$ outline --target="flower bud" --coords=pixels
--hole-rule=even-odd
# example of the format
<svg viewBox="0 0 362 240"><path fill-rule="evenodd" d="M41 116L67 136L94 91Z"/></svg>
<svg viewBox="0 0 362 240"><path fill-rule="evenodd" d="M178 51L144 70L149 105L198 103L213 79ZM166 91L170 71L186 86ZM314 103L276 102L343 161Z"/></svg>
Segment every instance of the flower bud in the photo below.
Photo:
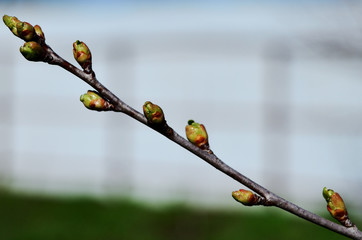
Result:
<svg viewBox="0 0 362 240"><path fill-rule="evenodd" d="M45 36L40 26L39 25L35 25L34 28L35 33L40 39L45 40Z"/></svg>
<svg viewBox="0 0 362 240"><path fill-rule="evenodd" d="M91 53L89 49L85 43L78 40L77 41L73 43L73 54L75 59L80 65L83 69L85 69L91 67Z"/></svg>
<svg viewBox="0 0 362 240"><path fill-rule="evenodd" d="M257 194L256 196L253 192L247 190L241 189L238 191L233 191L232 193L232 197L237 201L243 204L243 205L250 206L257 204L258 200Z"/></svg>
<svg viewBox="0 0 362 240"><path fill-rule="evenodd" d="M340 195L332 190L325 187L323 189L323 196L325 199L327 203L327 209L333 217L344 225L351 225L351 223L348 217L348 213L345 205L343 200Z"/></svg>
<svg viewBox="0 0 362 240"><path fill-rule="evenodd" d="M20 23L21 22L17 17L13 16L13 17L6 15L4 15L3 18L3 20L5 24L13 33L15 35L19 37L19 35L17 29L17 23Z"/></svg>
<svg viewBox="0 0 362 240"><path fill-rule="evenodd" d="M94 91L88 90L88 92L87 93L80 96L80 101L83 102L84 106L88 108L89 109L99 111L106 111L111 110L113 109L113 105L98 95L98 93Z"/></svg>
<svg viewBox="0 0 362 240"><path fill-rule="evenodd" d="M158 105L154 104L147 100L143 106L143 110L144 114L147 119L149 123L154 124L160 125L165 123L165 120L163 111Z"/></svg>
<svg viewBox="0 0 362 240"><path fill-rule="evenodd" d="M188 124L185 128L186 132L186 135L189 141L195 145L203 149L208 149L209 147L208 139L208 135L205 128L203 124L201 124L197 123L192 120L190 120L189 119Z"/></svg>
<svg viewBox="0 0 362 240"><path fill-rule="evenodd" d="M30 61L41 61L44 59L45 55L45 51L41 45L36 42L30 41L32 42L25 42L23 46L21 48L20 46L20 51L25 58Z"/></svg>
<svg viewBox="0 0 362 240"><path fill-rule="evenodd" d="M34 27L30 24L26 22L19 22L16 24L17 32L18 36L23 39L23 40L28 41L32 40L34 36Z"/></svg>

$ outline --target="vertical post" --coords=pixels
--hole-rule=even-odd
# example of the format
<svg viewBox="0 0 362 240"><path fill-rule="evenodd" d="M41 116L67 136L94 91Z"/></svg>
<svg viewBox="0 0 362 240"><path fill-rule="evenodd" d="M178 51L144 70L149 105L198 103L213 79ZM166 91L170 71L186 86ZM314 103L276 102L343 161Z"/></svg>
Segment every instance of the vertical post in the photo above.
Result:
<svg viewBox="0 0 362 240"><path fill-rule="evenodd" d="M285 180L288 179L289 155L290 119L290 110L291 106L290 95L291 88L290 67L291 56L290 49L282 42L275 42L267 45L265 57L265 66L263 86L263 115L262 128L263 140L264 177L266 187L271 186L278 186L281 191L288 189L288 182Z"/></svg>
<svg viewBox="0 0 362 240"><path fill-rule="evenodd" d="M118 195L124 193L130 193L132 187L133 157L133 144L132 140L134 135L131 129L134 129L128 126L129 121L125 121L121 124L122 119L116 117L116 119L112 113L107 116L105 127L106 143L105 166L104 191L106 195ZM106 84L121 96L127 99L133 95L132 92L134 55L132 48L129 44L125 43L120 44L116 42L107 46L120 46L114 50L114 47L106 49L105 48L107 63L106 62L109 83ZM125 90L125 81L127 85Z"/></svg>

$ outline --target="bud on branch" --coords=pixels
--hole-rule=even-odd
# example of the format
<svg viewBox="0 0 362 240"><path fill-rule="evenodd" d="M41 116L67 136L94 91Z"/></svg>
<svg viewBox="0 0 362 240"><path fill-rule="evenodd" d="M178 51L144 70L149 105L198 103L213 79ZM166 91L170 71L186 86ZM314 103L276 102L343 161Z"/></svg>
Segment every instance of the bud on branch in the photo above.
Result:
<svg viewBox="0 0 362 240"><path fill-rule="evenodd" d="M19 37L26 41L30 41L34 39L33 38L35 33L34 27L30 24L26 22L19 22L16 24L17 32Z"/></svg>
<svg viewBox="0 0 362 240"><path fill-rule="evenodd" d="M20 46L20 51L25 58L30 61L43 61L45 56L45 51L42 46L39 43L32 41L28 42L25 42L23 46L21 48Z"/></svg>
<svg viewBox="0 0 362 240"><path fill-rule="evenodd" d="M166 123L163 111L159 106L149 101L146 101L143 106L143 110L144 114L147 119L149 123L156 125L163 125Z"/></svg>
<svg viewBox="0 0 362 240"><path fill-rule="evenodd" d="M348 216L348 213L344 202L342 198L338 193L324 187L323 192L323 196L325 199L327 203L327 210L329 211L333 218L337 220L343 225L347 227L352 227L353 225Z"/></svg>
<svg viewBox="0 0 362 240"><path fill-rule="evenodd" d="M41 29L40 26L36 25L34 27L29 23L20 21L17 17L13 16L13 17L7 15L3 15L3 20L5 24L13 33L13 34L27 42L30 41L36 41L39 39L45 40L44 34Z"/></svg>
<svg viewBox="0 0 362 240"><path fill-rule="evenodd" d="M88 92L87 93L80 96L80 101L83 102L84 106L89 109L99 111L108 111L113 110L113 105L98 95L98 93L94 91L88 90Z"/></svg>
<svg viewBox="0 0 362 240"><path fill-rule="evenodd" d="M20 51L25 58L30 61L44 61L46 53L43 47L45 38L40 26L36 25L34 28L30 23L20 21L17 17L13 16L3 15L3 20L6 26L12 31L14 35L26 41L24 45L20 47Z"/></svg>
<svg viewBox="0 0 362 240"><path fill-rule="evenodd" d="M91 73L92 61L91 63L92 56L91 58L91 53L88 47L85 43L78 40L77 41L73 43L73 54L75 59L84 70L89 73L90 71Z"/></svg>
<svg viewBox="0 0 362 240"><path fill-rule="evenodd" d="M256 194L248 190L240 189L240 190L232 192L232 197L237 201L241 203L246 206L260 205L264 203L264 198L262 198Z"/></svg>
<svg viewBox="0 0 362 240"><path fill-rule="evenodd" d="M189 124L185 127L187 139L192 143L202 149L207 150L209 149L208 136L208 135L205 128L203 124L200 124L193 121L195 120L189 120L188 123Z"/></svg>
<svg viewBox="0 0 362 240"><path fill-rule="evenodd" d="M45 36L40 26L39 25L35 25L34 28L35 33L38 37L40 39L44 41L45 41Z"/></svg>
<svg viewBox="0 0 362 240"><path fill-rule="evenodd" d="M4 15L3 18L3 20L5 24L11 31L14 35L20 37L17 30L17 24L22 22L16 17L14 15L13 17L6 15Z"/></svg>

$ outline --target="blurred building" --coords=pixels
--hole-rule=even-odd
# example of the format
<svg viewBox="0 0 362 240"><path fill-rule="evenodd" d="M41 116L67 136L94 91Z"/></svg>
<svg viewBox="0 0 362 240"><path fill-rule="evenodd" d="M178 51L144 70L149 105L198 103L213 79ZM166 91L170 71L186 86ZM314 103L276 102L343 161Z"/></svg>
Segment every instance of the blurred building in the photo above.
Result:
<svg viewBox="0 0 362 240"><path fill-rule="evenodd" d="M66 59L72 60L72 43L78 39L86 42L92 51L94 61L93 66L99 80L126 102L140 111L144 102L149 100L163 107L169 125L182 135L188 119L204 123L209 133L211 149L224 161L245 175L284 197L302 204L323 202L321 191L324 186L333 188L361 208L362 178L360 174L362 166L362 4L358 1L268 1L209 3L203 1L182 3L147 2L98 5L91 3L81 11L70 2L30 3L18 2L0 2L4 14L15 15L22 19L42 26L49 45ZM79 96L89 89L83 82L60 68L41 63L26 62L18 51L22 41L15 38L4 26L0 29L2 57L0 61L2 113L0 117L1 138L0 183L4 186L19 190L61 194L123 195L146 198L150 201L183 200L190 202L231 205L230 192L242 186L148 128L121 114L92 112L85 109L79 101Z"/></svg>

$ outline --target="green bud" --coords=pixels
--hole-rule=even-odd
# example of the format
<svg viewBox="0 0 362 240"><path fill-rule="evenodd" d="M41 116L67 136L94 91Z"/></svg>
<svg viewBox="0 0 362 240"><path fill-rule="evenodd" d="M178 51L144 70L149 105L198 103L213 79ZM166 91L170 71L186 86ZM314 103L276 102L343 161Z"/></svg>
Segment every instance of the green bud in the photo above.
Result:
<svg viewBox="0 0 362 240"><path fill-rule="evenodd" d="M40 39L45 40L45 36L40 26L39 25L35 25L34 28L35 33Z"/></svg>
<svg viewBox="0 0 362 240"><path fill-rule="evenodd" d="M20 46L20 51L25 58L30 61L41 61L44 59L45 55L45 51L41 45L36 42L30 41L32 42L25 42L23 46L21 48Z"/></svg>
<svg viewBox="0 0 362 240"><path fill-rule="evenodd" d="M33 39L35 31L34 32L34 27L30 24L26 22L19 22L16 24L17 32L19 37L26 41L29 41Z"/></svg>
<svg viewBox="0 0 362 240"><path fill-rule="evenodd" d="M146 101L143 106L143 110L144 114L147 119L149 123L154 124L158 124L158 125L166 123L165 122L165 120L163 111L158 105L154 104L149 101Z"/></svg>
<svg viewBox="0 0 362 240"><path fill-rule="evenodd" d="M4 15L3 18L3 20L6 26L11 30L13 34L19 37L19 35L17 29L17 24L22 22L16 17L14 15L13 17L6 15Z"/></svg>
<svg viewBox="0 0 362 240"><path fill-rule="evenodd" d="M330 189L327 189L325 186L323 189L323 193L322 191L323 196L327 202L329 202L331 198L331 197L334 193L334 191Z"/></svg>
<svg viewBox="0 0 362 240"><path fill-rule="evenodd" d="M77 41L73 43L73 54L75 59L80 65L83 69L85 69L89 67L91 67L91 53L89 49L85 43L78 40Z"/></svg>
<svg viewBox="0 0 362 240"><path fill-rule="evenodd" d="M344 225L348 226L352 224L351 223L348 217L348 213L345 205L343 200L340 195L332 190L325 187L323 189L323 196L325 199L327 203L327 209L333 218L334 218L340 222Z"/></svg>
<svg viewBox="0 0 362 240"><path fill-rule="evenodd" d="M232 197L237 201L247 206L251 206L256 204L258 200L257 195L256 195L252 192L247 190L241 189L240 190L232 192Z"/></svg>
<svg viewBox="0 0 362 240"><path fill-rule="evenodd" d="M84 106L88 108L89 109L99 111L108 111L113 109L113 105L98 95L98 93L94 91L88 90L88 92L87 93L80 96L80 101L83 102Z"/></svg>
<svg viewBox="0 0 362 240"><path fill-rule="evenodd" d="M186 135L189 141L195 145L203 149L208 149L209 147L208 139L208 135L205 128L203 124L201 124L197 123L192 120L190 120L189 119L188 124L185 128L186 132Z"/></svg>

